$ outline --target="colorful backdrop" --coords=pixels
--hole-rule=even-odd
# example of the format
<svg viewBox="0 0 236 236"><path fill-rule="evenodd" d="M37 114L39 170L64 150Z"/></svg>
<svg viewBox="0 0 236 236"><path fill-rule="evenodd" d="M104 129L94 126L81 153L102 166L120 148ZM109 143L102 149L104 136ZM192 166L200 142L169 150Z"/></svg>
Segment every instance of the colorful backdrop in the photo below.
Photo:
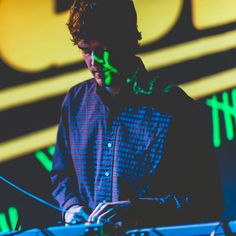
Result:
<svg viewBox="0 0 236 236"><path fill-rule="evenodd" d="M49 173L52 163L57 125L59 118L60 106L67 90L73 85L91 77L84 64L79 49L72 45L69 33L65 24L68 18L69 0L43 0L39 1L25 0L0 0L0 50L1 54L0 69L1 73L0 84L0 174L11 181L38 196L53 203L50 193ZM139 29L142 33L141 49L139 54L143 60L148 70L162 78L170 80L182 87L187 93L198 101L203 109L205 114L219 166L225 206L224 218L236 218L236 58L236 0L230 0L134 0L138 14ZM17 220L22 228L51 225L60 220L60 214L28 197L0 181L0 231L14 230Z"/></svg>

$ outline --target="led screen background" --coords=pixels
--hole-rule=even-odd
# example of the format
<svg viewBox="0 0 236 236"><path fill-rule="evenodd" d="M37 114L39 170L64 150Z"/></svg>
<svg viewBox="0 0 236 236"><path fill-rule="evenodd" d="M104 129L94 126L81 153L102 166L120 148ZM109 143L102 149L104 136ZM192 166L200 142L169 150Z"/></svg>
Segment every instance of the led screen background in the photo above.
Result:
<svg viewBox="0 0 236 236"><path fill-rule="evenodd" d="M0 174L31 192L53 203L50 193L49 172L51 168L51 160L54 150L55 139L61 104L66 92L73 85L91 77L85 66L79 49L74 46L70 40L70 36L65 24L68 17L68 11L71 1L59 0L43 0L39 1L21 0L1 0L0 5L0 15L1 23L0 30L1 67L0 93ZM148 70L163 79L170 80L184 89L187 93L198 101L204 111L219 165L225 205L225 212L223 216L227 218L236 217L236 140L235 136L236 122L236 2L232 0L206 0L202 1L194 0L134 0L138 14L138 25L143 37L139 54L143 60ZM1 182L0 187L0 230L6 231L14 228L17 220L23 228L37 226L43 226L53 224L60 219L60 214L27 197Z"/></svg>

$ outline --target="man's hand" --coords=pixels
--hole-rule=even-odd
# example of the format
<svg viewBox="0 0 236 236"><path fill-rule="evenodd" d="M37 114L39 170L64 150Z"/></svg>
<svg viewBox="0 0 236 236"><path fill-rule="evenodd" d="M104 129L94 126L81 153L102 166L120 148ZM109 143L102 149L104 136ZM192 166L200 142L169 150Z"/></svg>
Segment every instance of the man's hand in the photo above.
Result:
<svg viewBox="0 0 236 236"><path fill-rule="evenodd" d="M130 201L120 201L116 202L106 202L98 204L96 208L94 210L89 217L88 222L93 223L102 223L117 224L122 225L133 221L134 216L133 212L133 208Z"/></svg>
<svg viewBox="0 0 236 236"><path fill-rule="evenodd" d="M89 216L85 211L83 206L75 205L71 207L70 207L65 214L65 225L67 226L72 224L83 223L87 222L89 217Z"/></svg>

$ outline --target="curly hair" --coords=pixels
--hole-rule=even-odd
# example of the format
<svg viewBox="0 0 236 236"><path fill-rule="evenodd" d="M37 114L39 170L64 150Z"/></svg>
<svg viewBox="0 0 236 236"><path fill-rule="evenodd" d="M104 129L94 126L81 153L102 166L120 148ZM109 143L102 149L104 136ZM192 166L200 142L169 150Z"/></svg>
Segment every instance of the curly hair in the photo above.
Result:
<svg viewBox="0 0 236 236"><path fill-rule="evenodd" d="M132 52L136 53L139 47L138 41L142 38L141 34L138 30L137 25L137 16L135 8L132 0L75 0L70 9L69 19L67 25L72 36L72 40L76 46L81 39L86 41L94 39L99 39L104 41L109 44L120 45L125 46Z"/></svg>

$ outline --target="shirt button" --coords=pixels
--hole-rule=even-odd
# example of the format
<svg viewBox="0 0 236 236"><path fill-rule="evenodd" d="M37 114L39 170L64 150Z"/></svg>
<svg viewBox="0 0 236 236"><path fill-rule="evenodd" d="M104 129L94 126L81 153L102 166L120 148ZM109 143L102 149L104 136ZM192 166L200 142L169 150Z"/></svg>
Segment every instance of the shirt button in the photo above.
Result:
<svg viewBox="0 0 236 236"><path fill-rule="evenodd" d="M105 172L105 176L107 177L111 174L109 172Z"/></svg>
<svg viewBox="0 0 236 236"><path fill-rule="evenodd" d="M109 142L108 145L109 149L110 148L112 147L112 143Z"/></svg>

